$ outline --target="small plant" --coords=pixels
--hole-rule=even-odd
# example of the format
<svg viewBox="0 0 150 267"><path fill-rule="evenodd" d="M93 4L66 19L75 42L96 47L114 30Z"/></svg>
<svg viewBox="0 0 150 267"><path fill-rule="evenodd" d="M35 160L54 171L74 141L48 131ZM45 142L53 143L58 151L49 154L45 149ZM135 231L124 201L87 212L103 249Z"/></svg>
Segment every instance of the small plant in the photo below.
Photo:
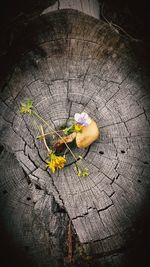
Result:
<svg viewBox="0 0 150 267"><path fill-rule="evenodd" d="M76 157L72 150L68 144L74 140L76 140L77 147L82 147L84 148L90 145L94 141L96 140L99 134L99 131L95 122L89 117L87 113L84 112L80 114L76 113L74 116L74 121L72 125L61 130L57 131L50 126L36 111L31 100L27 99L24 103L21 103L20 109L20 113L25 114L31 117L36 117L41 124L39 128L40 130L40 135L36 136L38 140L42 140L47 150L47 155L46 166L54 173L59 169L63 169L67 161L67 160L65 155L57 155L56 151L58 147L64 144L74 159L75 161L75 165L74 169L75 173L79 176L88 176L89 172L87 168L81 167L81 163L82 157L80 156ZM51 147L48 146L45 137L49 135L57 135L57 140L53 146ZM44 133L43 125L45 125L50 130L48 133ZM64 136L61 135L63 132ZM90 130L92 126L92 131Z"/></svg>

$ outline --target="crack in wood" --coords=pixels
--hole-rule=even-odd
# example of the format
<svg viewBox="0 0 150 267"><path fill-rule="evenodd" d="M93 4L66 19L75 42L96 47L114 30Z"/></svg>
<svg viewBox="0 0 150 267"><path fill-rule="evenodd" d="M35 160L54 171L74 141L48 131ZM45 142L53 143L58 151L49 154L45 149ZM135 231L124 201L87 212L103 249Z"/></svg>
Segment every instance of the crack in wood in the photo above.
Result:
<svg viewBox="0 0 150 267"><path fill-rule="evenodd" d="M67 225L69 218L73 221L74 228L81 244L93 246L92 255L100 259L115 254L123 253L127 250L125 232L127 228L130 229L141 213L148 190L148 184L147 173L149 169L148 142L141 139L147 137L150 123L148 109L145 108L145 100L139 101L145 93L139 85L138 80L130 75L133 67L129 65L133 59L128 41L123 48L123 40L109 29L106 25L78 12L60 11L37 20L38 29L37 38L34 34L35 41L32 45L31 52L24 47L25 53L23 53L21 61L16 64L10 76L1 89L2 116L2 127L4 127L5 139L2 143L6 143L9 147L13 147L12 152L15 154L25 174L24 181L27 181L28 189L24 196L14 202L29 208L34 205L31 229L34 229L35 220L42 221L42 228L48 233L48 243L52 239L56 247L60 248L58 235L64 237L60 239L64 243L66 233L64 229ZM72 163L67 166L61 171L51 175L44 166L46 156L42 154L29 123L24 116L19 116L16 110L19 106L19 102L24 100L26 96L31 97L35 102L36 107L39 112L51 121L54 126L58 127L67 122L74 113L85 111L95 119L100 127L100 138L88 148L84 156L84 164L89 167L90 175L82 179L74 174ZM18 140L18 144L13 146L13 132ZM6 199L8 194L7 187L2 191ZM35 189L31 196L27 194L34 185ZM27 131L22 133L22 124ZM19 41L16 50L22 45ZM146 134L141 131L146 127ZM57 1L59 10L61 3ZM28 38L31 30L27 30ZM39 51L34 51L37 45Z"/></svg>

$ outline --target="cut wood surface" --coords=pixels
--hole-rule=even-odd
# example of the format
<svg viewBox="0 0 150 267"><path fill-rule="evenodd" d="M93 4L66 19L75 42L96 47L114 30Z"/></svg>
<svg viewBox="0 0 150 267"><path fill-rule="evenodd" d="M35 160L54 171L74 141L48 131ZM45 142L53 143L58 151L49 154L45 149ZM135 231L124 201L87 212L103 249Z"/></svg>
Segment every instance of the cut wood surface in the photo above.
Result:
<svg viewBox="0 0 150 267"><path fill-rule="evenodd" d="M139 234L135 225L141 220L142 213L150 199L150 116L148 88L149 84L142 68L136 62L129 41L121 37L108 24L75 10L60 10L45 14L30 22L26 29L26 33L16 45L15 50L17 59L10 75L1 89L0 111L1 113L0 132L1 143L8 152L2 152L5 158L1 160L2 175L1 180L2 187L1 204L3 208L0 213L4 214L6 225L10 223L17 226L11 227L14 237L21 246L31 246L31 257L37 260L36 266L63 266L55 259L63 259L63 254L61 240L67 240L67 227L71 219L73 228L78 240L83 247L85 254L94 258L97 265L90 265L90 259L86 266L127 266L124 250L129 247L134 236ZM42 142L36 139L39 133L29 116L19 114L19 105L27 98L31 99L38 112L53 128L60 129L77 112L86 112L96 121L100 131L100 138L87 149L84 153L83 165L89 169L90 175L86 177L78 177L74 171L74 166L71 162L62 170L53 174L46 169L45 163L47 152ZM55 206L66 211L55 214ZM33 255L34 253L42 255L41 259ZM50 248L50 240L56 244ZM34 216L39 216L39 225ZM27 230L22 230L27 224ZM48 256L48 249L52 250ZM37 243L35 247L34 239Z"/></svg>
<svg viewBox="0 0 150 267"><path fill-rule="evenodd" d="M84 13L94 17L98 19L99 19L100 7L98 0L56 0L55 3L43 10L41 14L46 14L50 12L65 9L70 9L77 10Z"/></svg>

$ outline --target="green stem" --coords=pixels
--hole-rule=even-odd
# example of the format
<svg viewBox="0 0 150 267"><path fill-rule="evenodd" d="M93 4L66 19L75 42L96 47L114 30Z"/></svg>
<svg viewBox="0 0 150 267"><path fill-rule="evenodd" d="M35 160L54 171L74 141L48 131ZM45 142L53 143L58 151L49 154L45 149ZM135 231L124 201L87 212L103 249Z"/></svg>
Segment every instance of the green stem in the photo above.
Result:
<svg viewBox="0 0 150 267"><path fill-rule="evenodd" d="M37 136L38 139L44 136L51 135L49 134L54 134L54 132L52 131L48 133L46 133L43 135L41 135ZM57 134L59 132L63 132L63 130L59 130L58 132L57 130Z"/></svg>
<svg viewBox="0 0 150 267"><path fill-rule="evenodd" d="M75 160L77 161L78 160L72 151L69 147L68 145L61 135L50 126L37 112L32 110L32 114L34 115L46 125L47 125L49 129L59 137L64 143L72 155Z"/></svg>

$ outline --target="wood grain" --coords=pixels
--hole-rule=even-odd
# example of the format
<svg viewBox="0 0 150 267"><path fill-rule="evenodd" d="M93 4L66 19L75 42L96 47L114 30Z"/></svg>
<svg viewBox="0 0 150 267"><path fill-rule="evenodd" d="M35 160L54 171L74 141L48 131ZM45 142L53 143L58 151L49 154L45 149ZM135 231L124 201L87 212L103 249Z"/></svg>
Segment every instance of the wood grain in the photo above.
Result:
<svg viewBox="0 0 150 267"><path fill-rule="evenodd" d="M16 45L17 61L13 68L10 78L1 90L0 109L1 113L0 132L1 143L7 151L6 158L2 160L2 188L10 193L6 207L6 214L12 212L11 223L15 220L16 228L12 227L18 242L29 243L33 248L31 255L41 250L42 258L38 266L53 266L48 264L56 255L63 259L63 253L61 247L61 235L64 243L69 217L72 223L79 242L84 246L85 253L94 257L93 265L97 258L96 266L123 266L126 262L124 249L131 244L132 237L136 232L136 225L149 199L150 182L149 177L150 167L150 131L148 83L145 79L144 73L135 60L133 52L129 42L121 37L107 24L94 18L74 10L59 10L52 13L48 13L33 21L26 27L26 33ZM36 139L38 132L31 121L26 115L22 115L18 113L19 105L27 98L32 99L38 113L49 123L57 129L65 125L70 117L73 117L76 112L87 112L97 123L101 133L99 138L84 154L83 165L89 169L90 175L86 177L78 177L74 172L72 162L62 170L54 174L46 170L45 162L47 155L43 144ZM49 243L49 237L46 233L52 234L52 240L55 244L49 258L46 249ZM23 236L21 233L22 226L18 224L26 220L29 229ZM56 204L67 212L54 214ZM40 225L32 224L36 213L40 219ZM22 170L23 168L30 184L30 190ZM38 245L34 248L33 237L34 233ZM30 191L33 201L26 200ZM2 194L2 203L6 201L6 195ZM60 8L62 4L60 0Z"/></svg>

